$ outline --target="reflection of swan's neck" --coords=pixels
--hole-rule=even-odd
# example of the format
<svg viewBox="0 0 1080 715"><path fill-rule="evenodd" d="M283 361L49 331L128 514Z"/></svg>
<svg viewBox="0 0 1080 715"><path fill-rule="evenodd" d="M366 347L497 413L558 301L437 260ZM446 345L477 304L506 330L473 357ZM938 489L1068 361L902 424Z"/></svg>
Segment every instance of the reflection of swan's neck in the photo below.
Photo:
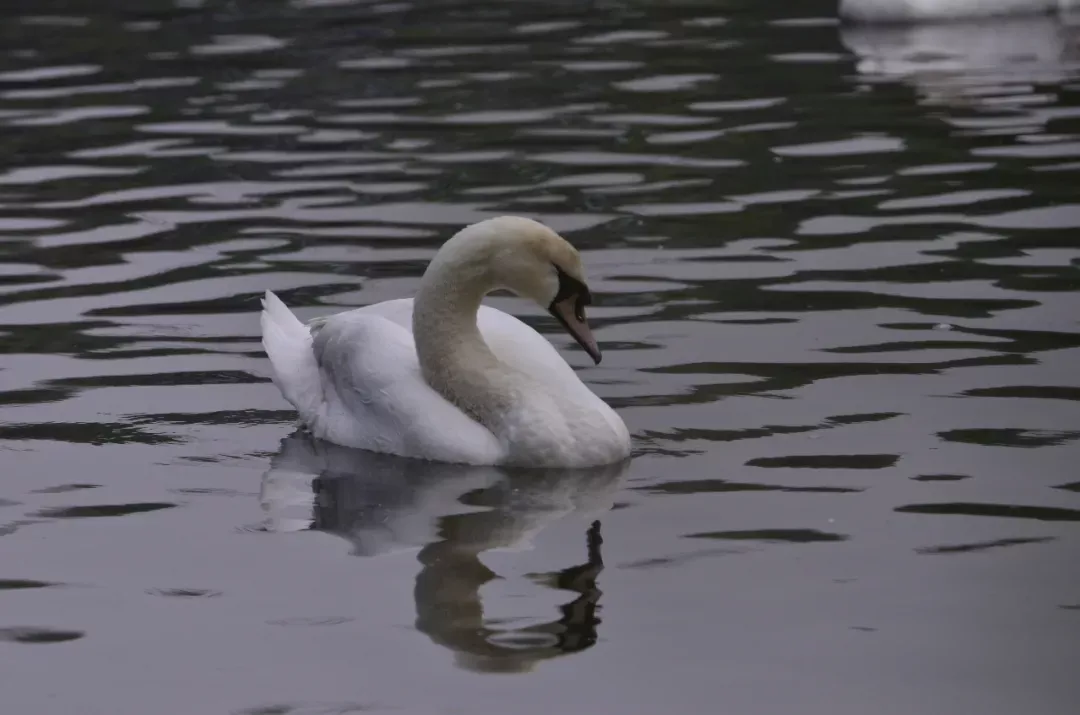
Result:
<svg viewBox="0 0 1080 715"><path fill-rule="evenodd" d="M599 516L611 509L615 491L628 466L626 461L583 470L549 470L478 467L400 458L322 442L301 431L285 439L262 480L260 500L268 516L266 528L275 531L311 528L345 538L354 545L356 554L370 555L417 547L421 568L415 581L416 627L434 642L452 650L460 667L487 672L524 672L540 661L590 648L597 640L599 590L597 582L603 568ZM527 580L538 587L577 593L577 597L561 606L557 619L520 625L485 618L481 591L496 575L481 560L482 553L498 549L519 549L543 528L571 514L593 523L584 536L584 560L550 573L530 573Z"/></svg>
<svg viewBox="0 0 1080 715"><path fill-rule="evenodd" d="M458 664L468 669L483 672L525 672L541 661L587 649L597 642L597 609L601 594L596 582L604 567L601 551L600 523L595 521L587 532L587 559L584 563L551 573L533 575L534 580L551 588L578 593L577 598L560 607L561 617L555 621L504 630L493 629L485 618L480 592L483 586L498 577L480 561L479 554L485 550L483 544L446 540L426 545L417 556L423 566L416 578L414 593L417 611L416 627L435 642L453 650ZM443 527L451 533L487 522L493 515L489 512L444 517Z"/></svg>
<svg viewBox="0 0 1080 715"><path fill-rule="evenodd" d="M430 263L415 297L412 322L417 355L424 378L441 395L489 428L509 407L508 400L513 391L511 381L515 373L495 356L483 339L477 325L477 314L484 296L496 288L490 267L480 247L474 249L468 244L457 244L458 250L442 250Z"/></svg>

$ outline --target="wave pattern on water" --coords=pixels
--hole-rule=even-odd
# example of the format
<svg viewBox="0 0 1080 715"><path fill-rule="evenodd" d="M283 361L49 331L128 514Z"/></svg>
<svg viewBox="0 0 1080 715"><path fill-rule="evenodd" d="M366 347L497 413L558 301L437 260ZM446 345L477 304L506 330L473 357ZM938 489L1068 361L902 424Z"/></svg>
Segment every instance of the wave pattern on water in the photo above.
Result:
<svg viewBox="0 0 1080 715"><path fill-rule="evenodd" d="M4 600L44 592L48 604L89 603L86 589L45 588L60 583L110 584L134 613L176 604L211 609L243 597L243 588L180 544L153 558L136 544L155 528L185 544L194 519L215 525L202 549L266 538L249 495L295 417L270 383L258 333L259 295L272 288L303 318L411 294L437 245L463 224L508 212L536 217L567 235L583 252L597 304L590 313L606 359L594 367L546 315L514 298L491 299L549 335L590 385L622 411L635 436L638 456L605 524L613 586L672 600L654 574L688 585L686 624L660 626L640 609L629 616L689 637L722 598L714 581L745 577L737 562L768 570L788 553L841 580L864 574L863 603L876 603L887 576L975 594L979 559L993 559L1020 575L989 600L986 613L1013 613L1022 583L1041 590L1034 623L1075 623L1076 582L1021 561L1042 558L1067 573L1075 559L1080 341L1080 199L1080 27L1054 16L873 30L837 25L830 3L619 3L299 0L288 2L10 0L0 12L0 450L11 479L0 500L0 539L41 567L0 573ZM259 623L333 625L273 632L338 632L364 619L340 602L258 613ZM47 532L94 543L141 575L118 574L88 556L87 567L48 568L57 547L33 541ZM0 623L0 641L95 643L94 623L53 629ZM569 539L562 566L536 565L545 574L579 562L583 533ZM799 568L766 577L782 591L811 576ZM870 609L857 615L887 628L908 622ZM839 595L820 598L826 617L841 619ZM781 617L759 604L759 627ZM702 539L721 539L732 548L702 550ZM166 563L203 563L175 575Z"/></svg>

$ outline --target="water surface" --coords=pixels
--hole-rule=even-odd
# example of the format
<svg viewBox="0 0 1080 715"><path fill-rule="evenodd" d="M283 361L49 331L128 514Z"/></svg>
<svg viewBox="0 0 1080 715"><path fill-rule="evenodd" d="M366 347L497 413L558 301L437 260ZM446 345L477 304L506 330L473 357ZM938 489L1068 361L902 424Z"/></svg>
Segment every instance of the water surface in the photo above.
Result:
<svg viewBox="0 0 1080 715"><path fill-rule="evenodd" d="M1073 713L1080 702L1080 551L1080 278L1080 30L1051 16L932 28L842 29L829 2L463 2L10 0L0 12L0 693L4 712L33 714L538 713ZM271 383L258 335L258 296L269 287L305 318L411 294L436 247L463 224L507 212L542 219L582 248L597 304L590 314L606 357L597 367L540 311L510 297L491 300L547 333L592 387L620 410L636 438L635 458L626 468L536 475L409 463L313 445L293 432L293 414Z"/></svg>

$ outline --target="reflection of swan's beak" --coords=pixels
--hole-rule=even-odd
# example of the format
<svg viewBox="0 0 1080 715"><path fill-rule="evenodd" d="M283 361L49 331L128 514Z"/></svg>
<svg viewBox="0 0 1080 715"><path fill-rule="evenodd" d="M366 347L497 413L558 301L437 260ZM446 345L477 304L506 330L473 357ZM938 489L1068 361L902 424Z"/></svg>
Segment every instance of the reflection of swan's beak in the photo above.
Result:
<svg viewBox="0 0 1080 715"><path fill-rule="evenodd" d="M431 462L351 449L319 441L300 430L284 440L263 478L261 501L269 517L265 527L272 531L311 529L341 536L353 544L356 555L371 555L415 548L421 566L415 581L416 628L436 644L453 651L456 664L476 672L526 672L542 661L586 650L596 644L601 593L597 581L603 569L599 516L609 511L629 460L584 470L490 467ZM527 618L527 624L486 616L481 590L498 576L482 562L482 554L495 550L524 550L541 530L564 518L571 522L583 519L594 522L585 535L586 559L568 567L524 576L537 587L574 592L574 600L560 606L557 618Z"/></svg>
<svg viewBox="0 0 1080 715"><path fill-rule="evenodd" d="M584 308L579 303L577 296L572 295L563 300L551 304L551 313L598 365L601 361L602 355L600 350L584 315Z"/></svg>

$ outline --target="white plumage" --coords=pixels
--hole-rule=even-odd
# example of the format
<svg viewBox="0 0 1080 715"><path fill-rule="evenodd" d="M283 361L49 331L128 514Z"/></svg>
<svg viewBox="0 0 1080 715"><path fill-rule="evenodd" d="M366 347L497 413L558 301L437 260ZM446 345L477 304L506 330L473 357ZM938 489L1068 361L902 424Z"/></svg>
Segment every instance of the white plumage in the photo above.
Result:
<svg viewBox="0 0 1080 715"><path fill-rule="evenodd" d="M839 15L847 21L862 23L943 21L971 18L1012 15L1048 13L1069 10L1078 4L1077 0L839 0Z"/></svg>
<svg viewBox="0 0 1080 715"><path fill-rule="evenodd" d="M429 265L416 298L392 300L302 323L271 291L265 294L261 319L264 346L272 365L274 382L314 436L344 446L443 462L490 465L585 467L615 462L630 456L630 437L619 415L586 387L545 337L515 317L478 302L490 291L505 287L546 307L553 305L561 287L556 267L574 277L582 275L578 253L561 237L534 221L506 216L469 226L447 242ZM583 319L579 328L571 317L569 328L592 338Z"/></svg>

